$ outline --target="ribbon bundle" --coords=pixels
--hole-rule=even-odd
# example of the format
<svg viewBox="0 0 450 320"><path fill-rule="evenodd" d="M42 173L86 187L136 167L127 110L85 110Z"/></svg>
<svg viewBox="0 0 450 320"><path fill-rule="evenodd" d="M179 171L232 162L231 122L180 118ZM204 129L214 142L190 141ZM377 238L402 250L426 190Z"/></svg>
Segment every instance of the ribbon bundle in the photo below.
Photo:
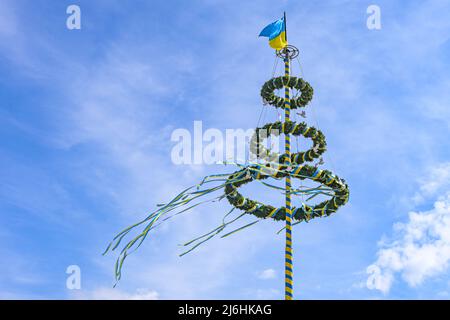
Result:
<svg viewBox="0 0 450 320"><path fill-rule="evenodd" d="M309 180L319 183L318 187L301 187L292 189L288 192L293 196L307 196L306 202L320 195L330 197L329 199L312 206L302 202L301 206L292 208L292 216L297 223L319 217L329 216L348 201L349 195L349 189L345 181L327 170L321 170L316 166L304 164L318 158L326 151L325 137L321 131L304 123L296 123L291 121L270 123L256 129L250 141L250 151L258 157L262 155L272 160L265 163L252 163L247 166L237 165L240 169L233 173L211 175L204 178L198 185L192 186L184 190L166 204L160 204L157 209L145 218L117 234L104 252L115 251L122 243L124 239L139 228L142 230L123 246L116 261L115 270L116 280L120 280L122 267L126 257L140 247L150 232L162 223L195 207L205 203L219 201L226 198L233 207L224 217L221 224L209 232L184 244L187 249L182 255L190 252L206 241L221 233L229 226L248 214L255 216L256 220L222 235L221 237L226 237L253 225L264 219L270 218L279 221L284 221L286 217L286 207L277 208L243 196L237 189L241 186L256 180L270 188L286 193L285 189L264 181L269 178L279 180L288 176L302 180ZM286 85L301 92L301 96L290 99L291 109L305 107L312 98L313 89L307 82L300 78L285 76L271 79L264 84L261 91L262 98L268 103L278 108L284 108L284 98L275 95L274 91ZM313 146L308 151L294 153L290 155L273 153L265 148L263 142L267 136L260 137L262 132L277 135L282 133L286 135L302 136L312 140ZM235 209L241 210L240 214L233 218L229 218ZM205 198L221 190L220 195L207 199Z"/></svg>

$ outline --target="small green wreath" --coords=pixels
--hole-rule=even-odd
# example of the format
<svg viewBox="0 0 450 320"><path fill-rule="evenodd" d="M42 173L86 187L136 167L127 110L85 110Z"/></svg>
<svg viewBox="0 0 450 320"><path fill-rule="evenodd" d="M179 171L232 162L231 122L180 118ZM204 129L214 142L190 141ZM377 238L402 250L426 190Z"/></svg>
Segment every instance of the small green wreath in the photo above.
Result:
<svg viewBox="0 0 450 320"><path fill-rule="evenodd" d="M304 107L310 102L313 96L313 89L310 84L301 78L295 77L280 76L272 79L268 81L262 86L261 93L262 98L268 103L278 108L284 108L284 97L277 96L274 92L277 89L282 89L286 84L289 88L294 89L301 91L300 97L292 98L290 100L290 108L293 109Z"/></svg>

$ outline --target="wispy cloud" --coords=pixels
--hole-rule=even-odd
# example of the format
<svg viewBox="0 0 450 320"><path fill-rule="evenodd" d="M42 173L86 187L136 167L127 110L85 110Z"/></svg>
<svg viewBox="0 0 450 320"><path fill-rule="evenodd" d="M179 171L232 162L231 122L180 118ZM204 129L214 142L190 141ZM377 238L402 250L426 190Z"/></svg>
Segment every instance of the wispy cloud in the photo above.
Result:
<svg viewBox="0 0 450 320"><path fill-rule="evenodd" d="M264 280L268 279L272 279L276 278L276 271L274 269L268 268L270 269L266 269L259 273L258 276L260 279L264 279Z"/></svg>
<svg viewBox="0 0 450 320"><path fill-rule="evenodd" d="M421 178L419 190L415 194L412 199L413 202L418 205L431 198L437 196L435 195L443 194L450 189L450 163L443 163L429 168L425 171L426 175Z"/></svg>
<svg viewBox="0 0 450 320"><path fill-rule="evenodd" d="M126 292L118 289L103 287L88 291L83 291L77 292L76 290L73 294L74 299L93 300L156 300L159 298L159 294L155 291L150 290L146 289L138 289L134 292Z"/></svg>

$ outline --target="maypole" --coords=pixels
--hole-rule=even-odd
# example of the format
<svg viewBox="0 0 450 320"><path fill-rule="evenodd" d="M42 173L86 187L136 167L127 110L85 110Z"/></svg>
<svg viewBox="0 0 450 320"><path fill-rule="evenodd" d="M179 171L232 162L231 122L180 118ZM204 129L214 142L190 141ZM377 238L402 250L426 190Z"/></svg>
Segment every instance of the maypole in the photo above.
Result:
<svg viewBox="0 0 450 320"><path fill-rule="evenodd" d="M286 211L285 226L286 224L285 237L285 300L293 300L293 258L292 235L292 221L291 198L291 175L286 175L286 197L285 201ZM288 84L284 83L285 95L284 102L285 112L284 126L290 122L290 92ZM285 134L285 142L286 166L290 169L291 161L290 134ZM284 47L284 51L285 77L289 78L290 74L290 60L288 47ZM284 11L285 37L285 41L287 44L287 31L286 14Z"/></svg>
<svg viewBox="0 0 450 320"><path fill-rule="evenodd" d="M150 233L162 223L193 208L205 203L220 201L225 198L234 207L224 216L221 224L209 232L185 243L186 250L181 256L190 252L200 245L221 233L232 224L240 222L243 217L250 215L257 219L220 236L224 238L264 220L284 221L285 235L285 300L293 300L293 262L292 227L299 222L308 222L312 219L331 215L347 202L349 197L349 189L345 181L328 170L318 168L323 162L321 156L326 150L325 135L317 128L310 126L305 122L296 123L289 118L291 110L305 108L312 98L313 89L308 82L299 77L291 76L290 62L300 54L297 48L287 43L286 22L286 13L284 17L268 25L261 31L260 36L268 37L270 46L276 50L276 56L284 61L284 75L272 78L264 83L260 92L264 102L276 108L284 109L284 120L266 124L256 129L250 141L250 152L259 160L262 154L265 162L234 163L238 169L232 172L207 176L200 183L185 189L170 201L160 205L146 217L117 234L104 252L116 250L129 235L139 230L122 248L115 263L115 275L117 282L121 277L123 264L127 256L139 248ZM238 190L241 186L257 180L264 185L285 194L285 207L276 207L244 196ZM278 135L285 134L285 149L283 154L278 154L265 148L264 140L270 135ZM291 136L302 136L313 141L313 146L305 151L291 152ZM320 185L313 187L292 188L291 179L309 180ZM279 181L285 180L285 186L281 187L262 181L269 178ZM305 202L326 197L321 202L309 205ZM290 202L295 196L301 204L296 207ZM274 91L284 89L284 97L276 95ZM204 200L217 191L221 191L221 195ZM315 163L305 164L316 160L320 160ZM241 212L233 217L235 211ZM307 197L303 203L303 196ZM290 96L291 90L295 92Z"/></svg>

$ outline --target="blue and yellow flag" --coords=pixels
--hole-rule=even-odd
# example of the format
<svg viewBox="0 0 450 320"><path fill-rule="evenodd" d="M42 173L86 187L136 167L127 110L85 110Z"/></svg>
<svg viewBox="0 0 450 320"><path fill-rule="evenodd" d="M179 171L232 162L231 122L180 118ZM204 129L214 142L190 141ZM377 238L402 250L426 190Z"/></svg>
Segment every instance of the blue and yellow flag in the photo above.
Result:
<svg viewBox="0 0 450 320"><path fill-rule="evenodd" d="M259 36L268 37L269 39L269 45L273 48L277 50L280 50L287 46L288 43L287 43L285 35L285 23L284 18L282 18L268 25L263 29L259 35Z"/></svg>

